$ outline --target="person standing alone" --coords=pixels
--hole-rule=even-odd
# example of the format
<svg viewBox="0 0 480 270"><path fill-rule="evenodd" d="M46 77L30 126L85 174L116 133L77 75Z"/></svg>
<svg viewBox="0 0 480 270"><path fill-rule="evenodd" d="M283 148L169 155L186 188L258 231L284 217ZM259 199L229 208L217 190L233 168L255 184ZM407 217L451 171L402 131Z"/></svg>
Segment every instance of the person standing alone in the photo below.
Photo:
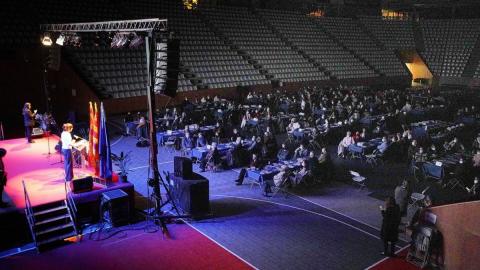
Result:
<svg viewBox="0 0 480 270"><path fill-rule="evenodd" d="M63 126L63 131L61 134L62 150L62 154L64 159L65 181L71 181L73 178L73 169L72 148L73 142L72 135L71 133L73 129L73 125L70 123L65 123Z"/></svg>
<svg viewBox="0 0 480 270"><path fill-rule="evenodd" d="M384 248L384 252L381 253L384 255L394 257L395 244L398 240L398 229L401 219L400 208L396 203L394 197L388 197L385 203L385 209L383 206L379 206L383 217L381 229L381 238L383 242Z"/></svg>
<svg viewBox="0 0 480 270"><path fill-rule="evenodd" d="M34 123L34 118L37 111L36 109L33 113L31 110L31 103L27 102L24 105L22 112L24 121L25 131L25 135L28 143L32 143L33 142L31 137L33 129Z"/></svg>

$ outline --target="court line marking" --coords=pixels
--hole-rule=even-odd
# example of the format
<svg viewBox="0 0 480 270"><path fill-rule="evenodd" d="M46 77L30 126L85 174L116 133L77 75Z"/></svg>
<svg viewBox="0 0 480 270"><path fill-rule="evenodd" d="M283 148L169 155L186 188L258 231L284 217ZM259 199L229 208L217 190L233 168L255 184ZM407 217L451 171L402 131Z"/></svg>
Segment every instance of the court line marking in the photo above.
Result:
<svg viewBox="0 0 480 270"><path fill-rule="evenodd" d="M151 165L146 165L142 166L136 167L129 169L131 170L135 170L145 168L147 168ZM169 164L169 163L173 163L173 161L168 161L164 162L158 163L158 165Z"/></svg>
<svg viewBox="0 0 480 270"><path fill-rule="evenodd" d="M357 219L346 215L330 208L315 202L296 194L288 191L286 192L288 193L304 200L313 204L331 211L338 214L342 216L353 220L364 225L374 229L380 231L380 228L374 226L366 223ZM231 170L238 173L240 173L240 171L235 170Z"/></svg>
<svg viewBox="0 0 480 270"><path fill-rule="evenodd" d="M348 227L352 228L379 240L381 240L381 238L368 232L342 221L329 216L309 210L298 207L285 204L259 199L251 198L236 196L225 195L215 194L211 194L211 196L223 197L232 198L236 198L240 199L256 201L269 203L274 204L281 206L288 207L301 211L302 211L316 215L318 215L331 220L334 221L338 222ZM410 245L408 245L404 247L398 245L394 245L401 250L409 246Z"/></svg>
<svg viewBox="0 0 480 270"><path fill-rule="evenodd" d="M366 223L355 218L349 216L330 208L315 202L296 194L289 191L285 191L291 195L295 196L308 202L318 206L325 209L329 210L344 217L355 221L366 226L376 230L379 231L381 231L381 229L377 227ZM239 173L241 172L238 170L232 169L232 171ZM408 240L404 239L399 239L405 242L408 242Z"/></svg>
<svg viewBox="0 0 480 270"><path fill-rule="evenodd" d="M216 244L243 262L254 269L258 270L260 268L255 267L255 266L238 255L231 250L226 247L215 240L195 227L187 221L184 219L180 219L186 224L204 236L208 239Z"/></svg>
<svg viewBox="0 0 480 270"><path fill-rule="evenodd" d="M123 135L121 136L119 136L121 137L114 142L110 144L112 145L110 146L113 146L119 143L124 137Z"/></svg>
<svg viewBox="0 0 480 270"><path fill-rule="evenodd" d="M259 199L243 197L238 196L224 195L211 194L211 196L223 197L234 198L263 202L274 204L281 206L292 208L297 210L302 211L316 215L332 220L359 231L370 236L379 240L381 238L368 232L345 222L329 216L306 209L286 204L271 201Z"/></svg>
<svg viewBox="0 0 480 270"><path fill-rule="evenodd" d="M377 262L366 268L364 269L367 270L368 270L376 266L390 258L391 257L386 257ZM407 245L407 246L401 248L394 253L397 254L401 252L410 246L411 245Z"/></svg>
<svg viewBox="0 0 480 270"><path fill-rule="evenodd" d="M291 192L287 191L287 193L291 194L313 204L331 211L342 216L353 220L359 223L369 227L376 230L380 231L380 228L374 226L366 223L357 219L346 215L330 208L315 202Z"/></svg>

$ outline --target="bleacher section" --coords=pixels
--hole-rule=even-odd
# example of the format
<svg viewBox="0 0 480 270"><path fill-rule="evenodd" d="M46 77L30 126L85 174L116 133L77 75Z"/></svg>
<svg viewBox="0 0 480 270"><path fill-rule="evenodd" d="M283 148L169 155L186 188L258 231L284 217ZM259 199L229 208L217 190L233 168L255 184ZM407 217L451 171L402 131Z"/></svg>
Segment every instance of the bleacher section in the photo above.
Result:
<svg viewBox="0 0 480 270"><path fill-rule="evenodd" d="M382 42L387 49L394 50L411 49L415 49L415 43L412 22L405 20L385 19L379 16L362 16L358 18L362 24L373 34L374 34L377 39Z"/></svg>
<svg viewBox="0 0 480 270"><path fill-rule="evenodd" d="M237 46L241 53L244 53L257 63L272 76L271 79L287 82L318 81L329 79L326 75L296 51L292 49L261 21L257 16L247 9L225 7L216 9L204 9L201 11L209 21L227 37L227 39Z"/></svg>
<svg viewBox="0 0 480 270"><path fill-rule="evenodd" d="M313 22L303 14L284 11L260 10L259 14L279 32L284 37L290 41L302 51L313 59L317 63L328 71L334 76L339 79L360 78L373 77L377 76L374 72L357 59L350 53L339 46L332 40Z"/></svg>
<svg viewBox="0 0 480 270"><path fill-rule="evenodd" d="M408 72L393 52L388 50L383 50L376 45L363 31L359 26L360 23L350 18L328 18L326 17L317 19L317 20L324 29L332 34L349 49L354 51L358 56L362 58L382 74L389 76L408 76Z"/></svg>
<svg viewBox="0 0 480 270"><path fill-rule="evenodd" d="M450 77L461 77L465 67L471 54L479 35L480 20L476 19L465 20L426 20L421 23L424 38L425 50L422 54L433 74L437 76Z"/></svg>
<svg viewBox="0 0 480 270"><path fill-rule="evenodd" d="M168 18L168 27L180 40L180 67L178 91L194 91L202 89L231 88L239 86L268 85L275 81L290 83L301 83L315 81L329 82L337 80L348 80L358 82L383 80L383 76L402 79L410 76L394 51L417 49L435 76L440 77L470 77L480 78L480 45L478 41L480 30L480 19L404 21L385 19L379 16L365 16L357 18L322 17L316 18L292 11L260 10L221 6L214 8L200 6L193 10L186 10L180 0L140 0L134 1L88 0L66 3L62 0L29 1L25 0L7 0L2 9L1 26L3 36L0 40L1 58L10 60L15 57L14 50L41 46L39 40L39 23L79 22L150 18ZM122 98L145 95L146 71L144 49L111 49L108 40L99 45L95 40L96 33L83 38L82 48L62 48L63 55L87 83L102 97Z"/></svg>

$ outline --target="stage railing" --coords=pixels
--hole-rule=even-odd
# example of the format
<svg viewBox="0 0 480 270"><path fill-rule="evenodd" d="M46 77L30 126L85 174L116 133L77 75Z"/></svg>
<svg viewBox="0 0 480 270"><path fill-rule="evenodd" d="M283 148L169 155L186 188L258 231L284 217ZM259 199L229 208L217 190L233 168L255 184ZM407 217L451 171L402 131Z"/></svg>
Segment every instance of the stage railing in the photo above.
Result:
<svg viewBox="0 0 480 270"><path fill-rule="evenodd" d="M32 206L27 190L24 180L22 180L23 190L24 190L25 206L25 211L27 219L34 242L36 243L36 239L34 229L35 223L35 219Z"/></svg>
<svg viewBox="0 0 480 270"><path fill-rule="evenodd" d="M76 214L78 210L74 200L72 194L70 187L66 180L65 182L65 188L67 207L71 210L70 212L75 224L77 221L77 219Z"/></svg>

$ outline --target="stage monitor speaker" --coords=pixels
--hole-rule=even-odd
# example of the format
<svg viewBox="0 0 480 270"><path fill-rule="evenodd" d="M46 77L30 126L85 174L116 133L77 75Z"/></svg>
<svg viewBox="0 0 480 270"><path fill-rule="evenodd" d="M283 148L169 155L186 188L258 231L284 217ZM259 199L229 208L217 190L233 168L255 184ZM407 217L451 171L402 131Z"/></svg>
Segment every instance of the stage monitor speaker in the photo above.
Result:
<svg viewBox="0 0 480 270"><path fill-rule="evenodd" d="M192 162L190 158L179 156L175 156L174 159L174 175L186 179L188 179L192 177Z"/></svg>
<svg viewBox="0 0 480 270"><path fill-rule="evenodd" d="M92 176L88 176L88 177L76 179L74 179L71 181L70 182L70 188L73 193L78 193L91 191L93 188L93 178Z"/></svg>
<svg viewBox="0 0 480 270"><path fill-rule="evenodd" d="M208 214L210 212L209 197L209 181L205 178L197 174L194 180L191 179L187 180L177 176L171 176L171 182L173 183L173 187L172 191L174 199L177 205L183 212L192 216L197 217Z"/></svg>
<svg viewBox="0 0 480 270"><path fill-rule="evenodd" d="M129 223L129 217L130 213L129 204L129 198L127 193L120 189L113 190L102 193L101 206L102 211L103 219L114 227L126 225Z"/></svg>

